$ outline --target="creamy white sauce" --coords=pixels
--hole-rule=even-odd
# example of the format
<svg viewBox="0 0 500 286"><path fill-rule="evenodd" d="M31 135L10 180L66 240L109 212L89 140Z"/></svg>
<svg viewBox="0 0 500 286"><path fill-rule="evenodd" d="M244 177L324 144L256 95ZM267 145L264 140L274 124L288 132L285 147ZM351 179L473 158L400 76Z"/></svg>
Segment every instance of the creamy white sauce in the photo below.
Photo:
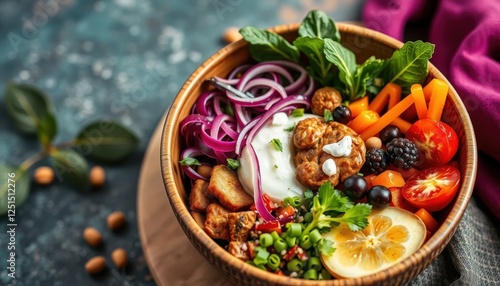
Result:
<svg viewBox="0 0 500 286"><path fill-rule="evenodd" d="M335 157L340 157L347 156L351 153L352 147L352 137L350 136L344 136L340 141L323 146L322 150L327 153Z"/></svg>
<svg viewBox="0 0 500 286"><path fill-rule="evenodd" d="M272 125L278 126L280 125L284 125L288 123L288 117L286 113L282 112L277 112L279 113L274 114L272 120Z"/></svg>
<svg viewBox="0 0 500 286"><path fill-rule="evenodd" d="M331 176L337 173L337 167L335 162L333 159L329 158L324 162L322 166L322 170L326 175Z"/></svg>
<svg viewBox="0 0 500 286"><path fill-rule="evenodd" d="M285 131L284 129L295 125L302 120L311 117L320 117L312 114L305 114L301 117L288 117L286 123L282 124L274 124L274 118L263 127L254 137L251 143L257 155L259 161L261 177L262 189L263 193L267 194L276 202L280 202L286 197L298 196L302 197L303 193L306 189L295 177L296 169L293 159L295 152L295 148L293 144L293 131ZM246 191L253 196L254 184L253 186L254 170L250 158L248 147L244 147L239 161L241 165L238 169L238 173L239 179ZM279 151L269 142L274 139L279 139L282 144L283 152ZM275 121L282 122L282 118Z"/></svg>

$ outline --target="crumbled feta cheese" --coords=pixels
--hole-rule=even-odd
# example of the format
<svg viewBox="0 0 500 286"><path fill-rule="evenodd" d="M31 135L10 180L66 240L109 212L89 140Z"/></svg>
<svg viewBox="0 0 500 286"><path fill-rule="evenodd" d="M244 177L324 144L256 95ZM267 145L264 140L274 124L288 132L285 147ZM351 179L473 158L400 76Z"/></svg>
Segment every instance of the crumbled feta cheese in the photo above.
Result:
<svg viewBox="0 0 500 286"><path fill-rule="evenodd" d="M325 161L322 166L322 170L326 175L331 176L337 173L337 167L334 160L330 158Z"/></svg>
<svg viewBox="0 0 500 286"><path fill-rule="evenodd" d="M323 146L322 150L327 153L335 157L338 157L347 156L351 153L352 145L352 137L350 136L344 136L340 141Z"/></svg>
<svg viewBox="0 0 500 286"><path fill-rule="evenodd" d="M241 248L243 251L247 251L248 249L247 244L245 243L241 245Z"/></svg>
<svg viewBox="0 0 500 286"><path fill-rule="evenodd" d="M278 112L278 113L273 114L272 125L284 125L288 123L288 117L286 113L282 112Z"/></svg>

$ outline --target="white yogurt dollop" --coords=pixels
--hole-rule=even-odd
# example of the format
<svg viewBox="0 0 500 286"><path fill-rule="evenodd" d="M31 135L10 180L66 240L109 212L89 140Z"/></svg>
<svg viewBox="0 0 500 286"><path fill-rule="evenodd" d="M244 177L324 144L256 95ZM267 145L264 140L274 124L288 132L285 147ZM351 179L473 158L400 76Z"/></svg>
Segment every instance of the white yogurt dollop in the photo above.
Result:
<svg viewBox="0 0 500 286"><path fill-rule="evenodd" d="M296 169L293 159L295 153L295 149L293 145L293 131L285 131L284 129L294 126L301 120L311 117L320 117L312 114L305 114L301 117L290 117L285 121L282 115L277 115L277 120L270 120L254 137L251 143L255 151L259 161L261 177L262 189L263 193L268 194L274 202L281 202L285 197L297 196L302 197L303 193L306 189L295 177ZM255 169L250 159L250 154L248 147L244 147L240 159L241 166L238 169L238 173L239 179L246 191L253 196L254 188L253 178L257 175L254 172ZM283 148L282 152L277 150L270 141L277 138L281 143Z"/></svg>

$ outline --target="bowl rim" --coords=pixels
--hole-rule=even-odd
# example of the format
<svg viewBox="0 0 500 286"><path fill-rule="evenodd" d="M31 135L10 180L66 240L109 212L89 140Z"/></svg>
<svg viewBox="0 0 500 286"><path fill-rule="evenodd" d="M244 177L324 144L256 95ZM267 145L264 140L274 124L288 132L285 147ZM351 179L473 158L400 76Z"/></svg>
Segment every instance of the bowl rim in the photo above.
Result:
<svg viewBox="0 0 500 286"><path fill-rule="evenodd" d="M170 154L168 141L172 143L174 132L178 132L177 126L170 126L171 118L177 118L189 94L193 92L193 82L204 82L203 70L219 65L224 55L248 45L243 39L224 47L211 56L192 73L183 85L171 105L164 123L161 140L160 160L164 186L173 212L188 238L187 232L190 231L207 250L227 263L230 269L249 275L249 279L259 279L273 284L290 285L341 285L382 283L394 275L403 275L409 265L415 265L429 255L432 257L412 278L420 273L439 255L451 239L466 209L473 192L477 169L477 147L473 127L465 107L453 86L433 64L429 63L429 73L433 73L435 77L444 80L450 87L448 97L456 108L464 126L467 146L468 154L465 158L465 167L466 173L462 175L460 194L448 215L431 239L427 240L419 250L400 262L386 269L370 275L357 278L311 281L281 276L266 272L247 264L230 254L205 233L194 220L179 193L175 189L175 182L173 178L175 171L170 163ZM402 42L382 33L354 24L340 22L336 24L342 33L354 33L392 48L397 49L403 46ZM274 26L270 30L279 34L298 30L300 23ZM206 253L197 248L200 253L208 258ZM225 275L229 277L227 273L218 269ZM448 233L450 228L454 231Z"/></svg>

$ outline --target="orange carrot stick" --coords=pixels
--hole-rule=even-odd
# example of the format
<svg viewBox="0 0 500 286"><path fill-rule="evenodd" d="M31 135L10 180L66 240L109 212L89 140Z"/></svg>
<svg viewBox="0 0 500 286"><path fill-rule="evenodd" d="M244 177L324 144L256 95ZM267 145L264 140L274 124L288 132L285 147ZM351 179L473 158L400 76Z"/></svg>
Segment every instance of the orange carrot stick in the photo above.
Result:
<svg viewBox="0 0 500 286"><path fill-rule="evenodd" d="M428 84L424 86L423 90L425 98L427 102L429 101L431 97L432 91L434 88L436 84L439 80L437 79L432 79Z"/></svg>
<svg viewBox="0 0 500 286"><path fill-rule="evenodd" d="M397 104L393 108L389 110L377 121L361 133L361 138L365 141L370 137L374 136L398 117L415 102L412 96L407 96Z"/></svg>
<svg viewBox="0 0 500 286"><path fill-rule="evenodd" d="M441 116L443 111L447 96L449 87L444 81L438 79L434 79L435 83L432 88L428 111L427 114L427 118L430 118L440 122Z"/></svg>
<svg viewBox="0 0 500 286"><path fill-rule="evenodd" d="M422 208L416 212L414 213L420 218L421 218L425 225L426 225L426 229L431 232L431 234L435 232L439 227L439 224L435 218L426 210Z"/></svg>
<svg viewBox="0 0 500 286"><path fill-rule="evenodd" d="M391 83L389 83L379 92L369 105L369 109L375 111L380 114L389 101L389 105L388 109L392 108L396 104L400 101L401 95L401 86Z"/></svg>
<svg viewBox="0 0 500 286"><path fill-rule="evenodd" d="M354 118L358 116L361 112L369 109L369 100L368 96L365 96L355 101L351 102L348 106L351 112L351 117Z"/></svg>
<svg viewBox="0 0 500 286"><path fill-rule="evenodd" d="M415 103L415 105L419 119L423 119L427 117L427 112L428 112L424 94L422 87L420 84L413 84L411 87L411 96L413 96Z"/></svg>
<svg viewBox="0 0 500 286"><path fill-rule="evenodd" d="M348 124L349 127L359 134L379 120L379 115L377 112L370 110L366 110L364 111L363 111Z"/></svg>
<svg viewBox="0 0 500 286"><path fill-rule="evenodd" d="M398 117L392 121L391 124L392 125L397 126L403 134L406 134L407 130L412 126L412 124L405 120L400 118L401 117Z"/></svg>

